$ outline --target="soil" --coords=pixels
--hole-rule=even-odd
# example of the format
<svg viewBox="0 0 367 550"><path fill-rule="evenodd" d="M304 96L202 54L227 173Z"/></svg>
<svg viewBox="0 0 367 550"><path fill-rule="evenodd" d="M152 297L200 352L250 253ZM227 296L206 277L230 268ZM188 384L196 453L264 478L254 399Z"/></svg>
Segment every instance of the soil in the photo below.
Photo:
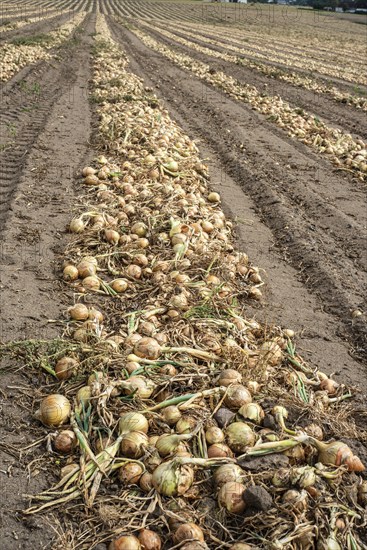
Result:
<svg viewBox="0 0 367 550"><path fill-rule="evenodd" d="M1 34L0 41L0 45L4 42L8 42L20 37L30 37L34 35L47 33L66 23L70 18L71 14L66 13L64 14L55 16L45 20L41 20L30 24L20 28L11 30L5 31Z"/></svg>
<svg viewBox="0 0 367 550"><path fill-rule="evenodd" d="M350 313L357 308L365 311L367 257L365 244L366 228L365 189L347 174L341 172L244 105L229 98L180 69L159 54L149 50L130 32L109 19L114 35L128 53L131 70L141 76L162 100L172 116L198 144L209 166L213 188L220 191L226 214L236 221L238 245L262 271L266 286L264 304L249 308L248 314L268 323L295 329L297 346L311 364L351 385L366 387L367 373L359 358L367 353L365 318L354 319ZM90 142L92 124L87 85L90 74L90 50L96 16L89 14L83 25L84 31L60 49L58 59L27 67L1 88L2 102L0 109L0 145L10 144L0 155L2 170L0 174L1 312L0 341L42 338L48 339L60 334L60 326L53 322L73 299L59 282L60 260L67 238L65 229L71 217L77 192L74 187L75 176L93 154ZM0 477L3 496L0 509L1 549L23 548L26 542L32 548L52 548L58 526L54 516L24 518L20 511L28 505L24 494L34 493L49 485L50 472L44 468L47 430L40 429L33 420L34 402L42 396L44 376L6 371L7 363L3 360L0 393ZM321 100L319 104L313 95L314 109L326 118L334 113L334 122L356 128L357 134L366 131L365 122L358 124L353 110ZM246 70L221 63L217 66L238 77L259 86L267 80ZM291 98L295 88L281 83L278 94ZM294 101L311 102L311 97L300 93ZM107 12L113 4L106 0Z"/></svg>
<svg viewBox="0 0 367 550"><path fill-rule="evenodd" d="M41 63L22 76L22 82L31 90L36 82L41 84L39 96L22 92L18 79L5 89L1 120L9 114L18 128L20 139L16 139L17 145L5 157L5 163L0 177L1 191L6 188L3 200L7 204L1 211L1 336L0 341L51 338L59 334L61 329L48 321L57 318L70 300L63 303L63 296L57 283L59 268L58 257L65 244L65 230L75 201L72 184L75 176L91 153L89 146L90 116L87 88L90 71L89 62L91 39L88 35L94 31L94 18L88 15L80 41L63 48L59 60L51 63ZM32 548L50 548L56 532L41 517L24 519L20 511L28 504L24 496L47 487L49 474L37 463L46 450L45 440L46 430L41 431L35 427L30 406L35 395L26 388L33 381L36 396L41 397L40 378L26 379L20 374L4 372L1 381L0 470L2 493L0 512L0 525L1 549L8 550L23 548L26 543ZM18 451L41 437L42 441L34 448L22 452ZM30 107L25 113L22 107Z"/></svg>

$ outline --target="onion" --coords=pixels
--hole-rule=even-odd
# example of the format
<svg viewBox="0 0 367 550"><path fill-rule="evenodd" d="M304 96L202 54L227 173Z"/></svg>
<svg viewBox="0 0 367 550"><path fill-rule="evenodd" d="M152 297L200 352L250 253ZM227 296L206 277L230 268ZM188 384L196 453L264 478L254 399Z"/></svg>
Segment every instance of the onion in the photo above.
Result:
<svg viewBox="0 0 367 550"><path fill-rule="evenodd" d="M278 366L282 361L283 356L282 351L280 347L276 342L272 341L268 341L263 343L260 349L261 354L266 360L266 362L272 366Z"/></svg>
<svg viewBox="0 0 367 550"><path fill-rule="evenodd" d="M234 422L227 427L225 431L227 441L229 446L231 450L237 453L244 453L248 447L254 446L255 440L255 435L250 426L242 422Z"/></svg>
<svg viewBox="0 0 367 550"><path fill-rule="evenodd" d="M68 309L69 314L70 318L77 321L86 320L88 319L89 315L89 311L88 307L83 304L79 303L78 303Z"/></svg>
<svg viewBox="0 0 367 550"><path fill-rule="evenodd" d="M77 279L79 275L78 269L75 266L71 265L66 265L63 271L63 279L66 281L73 281Z"/></svg>
<svg viewBox="0 0 367 550"><path fill-rule="evenodd" d="M233 369L227 369L223 371L222 371L219 377L218 381L218 385L227 387L231 385L232 384L241 384L242 380L242 378L241 374L237 371Z"/></svg>
<svg viewBox="0 0 367 550"><path fill-rule="evenodd" d="M208 197L207 197L209 202L214 203L219 203L220 201L220 197L219 193L214 192L210 192L212 193L209 193Z"/></svg>
<svg viewBox="0 0 367 550"><path fill-rule="evenodd" d="M118 293L122 293L126 291L128 287L128 283L125 279L121 278L118 278L111 282L110 285L113 289L114 291Z"/></svg>
<svg viewBox="0 0 367 550"><path fill-rule="evenodd" d="M219 487L228 482L235 482L239 483L243 480L244 473L240 466L236 464L230 463L229 464L225 464L219 467L215 472L214 476L214 480L215 484Z"/></svg>
<svg viewBox="0 0 367 550"><path fill-rule="evenodd" d="M193 522L185 523L180 525L176 531L173 536L173 540L175 544L179 544L186 541L197 541L204 542L204 535L202 529Z"/></svg>
<svg viewBox="0 0 367 550"><path fill-rule="evenodd" d="M159 373L166 376L172 377L176 376L178 372L176 368L172 365L168 364L163 366L159 369ZM160 343L158 344L162 344L166 343L159 340L159 333L157 333L156 335L155 333L155 339Z"/></svg>
<svg viewBox="0 0 367 550"><path fill-rule="evenodd" d="M96 276L89 276L85 278L84 278L82 282L83 286L88 290L93 291L98 291L100 288L101 284L99 278Z"/></svg>
<svg viewBox="0 0 367 550"><path fill-rule="evenodd" d="M181 413L177 406L171 405L173 406L169 406L164 409L162 415L165 421L169 426L173 426L175 424L179 421L181 417Z"/></svg>
<svg viewBox="0 0 367 550"><path fill-rule="evenodd" d="M118 232L112 229L105 229L104 235L107 242L111 244L116 245L119 243L120 235Z"/></svg>
<svg viewBox="0 0 367 550"><path fill-rule="evenodd" d="M89 386L84 386L79 389L76 395L76 400L78 404L84 404L86 407L89 403L92 395L92 390L90 386L88 385Z"/></svg>
<svg viewBox="0 0 367 550"><path fill-rule="evenodd" d="M146 235L148 230L146 225L145 224L141 222L136 222L131 228L131 233L132 233L139 236L137 237L145 237Z"/></svg>
<svg viewBox="0 0 367 550"><path fill-rule="evenodd" d="M226 445L222 443L218 443L216 444L210 445L207 450L208 459L209 458L218 458L230 457L234 456L230 448Z"/></svg>
<svg viewBox="0 0 367 550"><path fill-rule="evenodd" d="M153 393L156 387L153 381L142 376L135 376L133 375L126 381L124 386L124 390L127 395L133 395L142 399L149 399Z"/></svg>
<svg viewBox="0 0 367 550"><path fill-rule="evenodd" d="M147 529L143 529L139 534L138 538L140 542L142 550L160 550L162 546L161 539L157 533L151 530Z"/></svg>
<svg viewBox="0 0 367 550"><path fill-rule="evenodd" d="M176 425L175 430L178 434L187 434L191 432L197 425L197 419L193 417L189 416L184 416L186 417L183 417L179 420L178 421Z"/></svg>
<svg viewBox="0 0 367 550"><path fill-rule="evenodd" d="M149 427L148 421L144 415L140 413L134 412L126 412L121 415L119 422L119 435L126 433L133 432L142 432L147 434Z"/></svg>
<svg viewBox="0 0 367 550"><path fill-rule="evenodd" d="M257 403L249 403L244 405L238 410L238 414L240 415L245 419L250 420L256 424L260 425L265 416L265 414L261 406Z"/></svg>
<svg viewBox="0 0 367 550"><path fill-rule="evenodd" d="M306 510L307 506L308 495L305 490L299 491L293 490L295 489L290 489L284 493L283 498L282 496L282 501L287 507L291 507L292 510L296 512L302 512Z"/></svg>
<svg viewBox="0 0 367 550"><path fill-rule="evenodd" d="M320 384L320 388L321 390L325 390L328 394L329 395L334 395L336 394L339 387L339 384L334 380L330 378L329 378L322 380Z"/></svg>
<svg viewBox="0 0 367 550"><path fill-rule="evenodd" d="M76 218L72 220L69 225L69 231L73 233L80 233L84 231L85 227L83 220L80 218Z"/></svg>
<svg viewBox="0 0 367 550"><path fill-rule="evenodd" d="M248 389L243 386L239 384L237 384L228 387L224 400L225 405L229 407L229 408L233 410L237 410L244 405L248 403L252 402L252 397Z"/></svg>
<svg viewBox="0 0 367 550"><path fill-rule="evenodd" d="M194 473L191 467L187 465L176 464L174 459L172 461L161 463L154 471L152 477L153 486L161 495L169 497L176 497L185 493L191 486L194 480Z"/></svg>
<svg viewBox="0 0 367 550"><path fill-rule="evenodd" d="M67 421L70 415L71 411L71 407L70 403L68 399L62 395L58 394L51 394L42 400L38 416L43 424L49 427L57 427L61 425Z"/></svg>
<svg viewBox="0 0 367 550"><path fill-rule="evenodd" d="M121 442L121 451L122 455L129 458L138 459L144 455L146 448L148 444L148 438L146 434L142 432L137 432L133 431L126 434L123 438Z"/></svg>
<svg viewBox="0 0 367 550"><path fill-rule="evenodd" d="M96 321L99 323L102 323L104 319L103 315L100 311L93 307L89 309L89 319ZM111 339L115 337L111 336Z"/></svg>
<svg viewBox="0 0 367 550"><path fill-rule="evenodd" d="M75 433L71 430L64 430L58 433L54 441L54 447L56 451L60 453L67 454L71 452L76 447L77 443L77 439Z"/></svg>
<svg viewBox="0 0 367 550"><path fill-rule="evenodd" d="M225 437L223 431L219 428L215 426L211 426L213 427L208 428L205 433L206 442L210 445L223 442Z"/></svg>
<svg viewBox="0 0 367 550"><path fill-rule="evenodd" d="M158 359L161 353L161 347L155 339L150 337L143 337L135 344L134 349L134 354L139 357L154 360Z"/></svg>
<svg viewBox="0 0 367 550"><path fill-rule="evenodd" d="M358 501L362 507L367 505L367 480L361 480L360 484L359 484L357 493L358 495Z"/></svg>
<svg viewBox="0 0 367 550"><path fill-rule="evenodd" d="M92 185L94 186L98 185L99 181L98 177L93 174L89 174L91 175L87 175L84 180L84 183L88 185Z"/></svg>
<svg viewBox="0 0 367 550"><path fill-rule="evenodd" d="M305 427L304 430L307 434L319 440L323 440L324 436L322 428L318 425L314 423L312 423Z"/></svg>
<svg viewBox="0 0 367 550"><path fill-rule="evenodd" d="M191 434L178 435L176 434L164 434L159 437L155 445L161 457L166 457L174 453L178 448L181 442L184 440L190 439L192 437Z"/></svg>
<svg viewBox="0 0 367 550"><path fill-rule="evenodd" d="M132 361L130 361L126 363L124 368L128 373L129 375L133 374L133 372L140 368L140 367L139 363Z"/></svg>
<svg viewBox="0 0 367 550"><path fill-rule="evenodd" d="M93 262L85 260L82 260L77 266L78 272L80 277L84 279L85 277L95 275L97 271L97 267Z"/></svg>
<svg viewBox="0 0 367 550"><path fill-rule="evenodd" d="M226 482L220 489L218 496L218 502L219 506L226 509L229 513L238 514L242 513L246 509L246 504L243 499L243 495L245 491L245 487L243 484L236 482Z"/></svg>
<svg viewBox="0 0 367 550"><path fill-rule="evenodd" d="M347 465L349 471L360 472L365 470L365 467L357 456L355 456L349 447L344 443L339 441L335 441L327 443L310 438L311 442L315 445L319 453L318 456L318 461L326 465L330 465L339 466L343 464Z"/></svg>
<svg viewBox="0 0 367 550"><path fill-rule="evenodd" d="M146 493L148 493L153 489L152 474L149 472L144 472L144 474L140 477L139 484L140 488Z"/></svg>
<svg viewBox="0 0 367 550"><path fill-rule="evenodd" d="M62 479L67 476L68 476L72 473L74 473L78 472L79 468L79 465L75 463L70 463L61 468L60 473L60 479Z"/></svg>
<svg viewBox="0 0 367 550"><path fill-rule="evenodd" d="M238 542L240 543L236 543L229 548L229 550L254 550L254 547L245 543L244 543Z"/></svg>
<svg viewBox="0 0 367 550"><path fill-rule="evenodd" d="M88 166L88 167L83 168L82 173L83 176L86 177L92 175L94 175L96 172L97 171L93 168Z"/></svg>
<svg viewBox="0 0 367 550"><path fill-rule="evenodd" d="M137 463L129 462L121 466L118 470L118 477L121 482L126 486L133 485L137 484L139 482L140 478L144 472L143 466Z"/></svg>
<svg viewBox="0 0 367 550"><path fill-rule="evenodd" d="M126 275L132 278L136 279L140 279L142 275L142 269L138 265L132 264L128 266L126 270Z"/></svg>
<svg viewBox="0 0 367 550"><path fill-rule="evenodd" d="M136 537L132 535L127 535L129 536L122 536L112 542L109 546L109 550L140 550L142 549L141 545L139 541Z"/></svg>
<svg viewBox="0 0 367 550"><path fill-rule="evenodd" d="M56 376L60 381L67 380L73 375L76 369L78 362L73 358L65 356L57 361L55 368L55 372Z"/></svg>

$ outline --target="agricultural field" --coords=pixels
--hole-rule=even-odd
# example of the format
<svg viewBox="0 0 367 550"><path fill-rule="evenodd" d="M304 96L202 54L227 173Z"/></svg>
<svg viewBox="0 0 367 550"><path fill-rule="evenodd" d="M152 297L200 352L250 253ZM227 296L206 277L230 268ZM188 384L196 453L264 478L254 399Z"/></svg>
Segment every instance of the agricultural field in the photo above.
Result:
<svg viewBox="0 0 367 550"><path fill-rule="evenodd" d="M278 5L209 3L196 0L3 0L0 9L0 235L1 241L0 412L1 550L22 548L62 550L367 550L367 330L366 326L367 256L367 131L366 16L316 11Z"/></svg>

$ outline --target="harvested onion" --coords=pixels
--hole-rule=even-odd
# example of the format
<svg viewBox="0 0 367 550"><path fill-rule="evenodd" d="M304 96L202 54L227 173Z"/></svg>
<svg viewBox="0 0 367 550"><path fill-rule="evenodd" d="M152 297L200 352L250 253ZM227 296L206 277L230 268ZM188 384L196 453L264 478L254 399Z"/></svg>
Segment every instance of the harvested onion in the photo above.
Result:
<svg viewBox="0 0 367 550"><path fill-rule="evenodd" d="M45 397L42 401L40 405L40 409L38 414L39 418L43 424L49 427L57 427L61 425L67 421L70 415L71 411L71 407L70 403L68 399L62 395L58 394L50 394L49 396Z"/></svg>

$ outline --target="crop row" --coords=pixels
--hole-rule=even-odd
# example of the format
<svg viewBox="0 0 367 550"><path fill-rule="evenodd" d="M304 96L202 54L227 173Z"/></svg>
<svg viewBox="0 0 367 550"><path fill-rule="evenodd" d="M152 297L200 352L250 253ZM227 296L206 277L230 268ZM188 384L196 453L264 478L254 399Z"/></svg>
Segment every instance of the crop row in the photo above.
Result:
<svg viewBox="0 0 367 550"><path fill-rule="evenodd" d="M23 67L41 60L50 59L53 55L49 50L58 46L68 39L73 32L80 24L85 17L85 12L78 12L73 18L59 28L43 36L40 41L35 44L30 43L31 39L27 39L28 43L7 43L2 46L0 50L0 80L5 81L9 80L17 72Z"/></svg>
<svg viewBox="0 0 367 550"><path fill-rule="evenodd" d="M203 37L197 33L184 31L179 27L173 31L194 39L194 42L160 28L159 24L151 25L145 22L143 23L146 27L156 31L170 39L185 46L193 48L201 53L239 65L247 67L260 73L285 82L297 87L301 87L317 93L321 93L329 96L339 102L349 104L363 110L367 110L367 98L354 96L347 92L342 91L330 83L326 84L306 75L295 72L288 72L280 68L254 61L241 55L237 56L233 55L208 47L204 47L196 43L197 40L216 46L227 48L226 44ZM240 52L240 48L234 48L234 50Z"/></svg>
<svg viewBox="0 0 367 550"><path fill-rule="evenodd" d="M220 71L214 73L210 70L210 66L191 57L174 50L154 39L148 34L136 28L132 28L132 32L149 48L160 53L177 65L189 71L199 78L220 89L235 99L250 104L253 109L267 116L268 120L273 122L288 132L289 137L298 139L327 157L335 164L356 174L360 179L364 180L367 169L366 159L367 155L366 144L360 140L356 140L349 134L345 133L340 130L329 127L317 118L305 112L291 106L280 97L267 95L258 91L256 87L242 83Z"/></svg>

